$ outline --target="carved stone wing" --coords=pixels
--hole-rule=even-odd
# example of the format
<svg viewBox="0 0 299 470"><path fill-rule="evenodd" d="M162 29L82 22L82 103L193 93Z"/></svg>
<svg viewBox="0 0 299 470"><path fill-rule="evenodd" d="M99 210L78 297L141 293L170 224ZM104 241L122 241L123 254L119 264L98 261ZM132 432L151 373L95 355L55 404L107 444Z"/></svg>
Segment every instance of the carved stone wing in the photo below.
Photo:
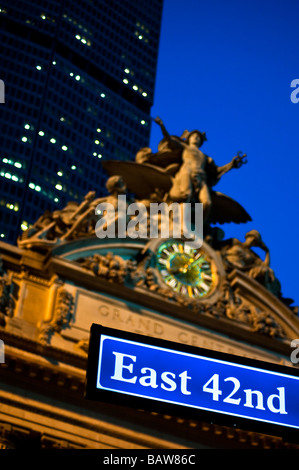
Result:
<svg viewBox="0 0 299 470"><path fill-rule="evenodd" d="M237 202L233 199L219 192L211 191L212 207L211 212L209 218L209 222L214 224L218 223L222 224L232 222L239 224L240 223L245 223L252 220L250 216L242 206Z"/></svg>
<svg viewBox="0 0 299 470"><path fill-rule="evenodd" d="M170 190L172 183L172 179L169 173L161 168L161 169L152 165L133 162L121 161L111 161L103 161L101 166L105 169L109 176L120 175L126 183L128 191L134 194L137 199L146 199L158 188L164 193Z"/></svg>

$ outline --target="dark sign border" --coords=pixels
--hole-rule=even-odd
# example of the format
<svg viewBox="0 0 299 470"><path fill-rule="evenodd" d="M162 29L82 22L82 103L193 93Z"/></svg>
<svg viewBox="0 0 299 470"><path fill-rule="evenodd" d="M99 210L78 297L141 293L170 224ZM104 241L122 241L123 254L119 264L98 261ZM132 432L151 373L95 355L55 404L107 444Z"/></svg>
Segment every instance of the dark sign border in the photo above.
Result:
<svg viewBox="0 0 299 470"><path fill-rule="evenodd" d="M211 423L281 437L288 442L292 442L299 443L299 430L281 425L257 421L249 418L237 417L216 412L187 407L187 406L162 402L148 398L132 396L118 392L104 390L96 388L98 368L100 339L102 334L122 339L135 341L141 343L160 347L192 354L249 366L299 377L299 368L294 368L257 360L192 346L143 335L106 327L96 324L92 324L90 331L90 336L86 377L85 394L85 399L106 403L115 404L121 406L126 406L135 409L140 409Z"/></svg>

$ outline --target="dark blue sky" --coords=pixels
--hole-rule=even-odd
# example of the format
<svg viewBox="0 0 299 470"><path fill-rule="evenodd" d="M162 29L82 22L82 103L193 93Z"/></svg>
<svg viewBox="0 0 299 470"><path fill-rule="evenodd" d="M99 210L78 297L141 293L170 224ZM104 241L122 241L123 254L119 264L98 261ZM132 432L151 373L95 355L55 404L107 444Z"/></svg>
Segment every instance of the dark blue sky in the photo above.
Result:
<svg viewBox="0 0 299 470"><path fill-rule="evenodd" d="M243 241L245 233L256 228L261 234L264 242L270 248L271 266L282 285L283 296L294 298L295 304L299 305L298 279L299 263L298 230L298 188L299 154L298 150L299 132L299 105L291 102L291 81L299 78L299 0L247 0L243 1L229 0L164 0L164 6L154 106L152 110L152 116L160 116L171 134L181 135L184 129L198 129L206 132L208 140L201 149L219 165L226 163L240 150L248 154L248 164L227 174L215 188L240 202L254 220L246 225L227 224L223 226L226 238L233 236ZM150 147L155 151L161 136L160 128L153 122Z"/></svg>

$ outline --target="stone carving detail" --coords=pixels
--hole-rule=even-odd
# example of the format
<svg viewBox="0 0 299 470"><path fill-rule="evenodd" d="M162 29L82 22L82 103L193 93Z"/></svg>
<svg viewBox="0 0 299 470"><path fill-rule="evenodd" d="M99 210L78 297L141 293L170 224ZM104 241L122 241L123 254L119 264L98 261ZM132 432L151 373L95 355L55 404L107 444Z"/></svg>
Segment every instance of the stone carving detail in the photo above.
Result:
<svg viewBox="0 0 299 470"><path fill-rule="evenodd" d="M46 322L42 324L39 330L39 335L38 340L44 345L50 344L52 336L55 332L60 333L62 329L68 328L73 314L73 298L72 294L68 292L64 287L60 287L57 292L53 315L51 322Z"/></svg>
<svg viewBox="0 0 299 470"><path fill-rule="evenodd" d="M82 259L76 261L81 264L82 267L90 271L97 276L105 279L111 282L116 282L121 284L128 283L136 283L135 279L136 277L136 262L131 260L126 260L119 256L112 253L113 252L109 252L105 255L95 254L93 256Z"/></svg>
<svg viewBox="0 0 299 470"><path fill-rule="evenodd" d="M221 251L223 261L228 272L236 268L245 272L248 276L253 278L262 284L270 290L278 294L280 290L279 284L274 275L273 271L270 267L270 259L269 250L262 240L259 232L255 230L252 230L246 233L244 242L241 242L237 239L227 240ZM264 261L250 249L253 247L258 247L264 250L266 254Z"/></svg>
<svg viewBox="0 0 299 470"><path fill-rule="evenodd" d="M192 310L195 315L208 315L217 318L225 318L245 324L254 332L262 333L268 336L280 338L286 337L285 333L280 325L275 320L270 313L260 310L233 292L228 282L224 282L221 291L221 297L212 305L204 301L200 301L182 296L176 293L167 287L163 288L158 281L154 268L147 267L146 272L146 276L144 282L144 286L170 300L172 300Z"/></svg>
<svg viewBox="0 0 299 470"><path fill-rule="evenodd" d="M5 317L12 317L15 305L15 301L13 297L13 284L12 279L10 274L8 274L4 268L2 259L0 256L0 326L5 326Z"/></svg>
<svg viewBox="0 0 299 470"><path fill-rule="evenodd" d="M226 318L246 325L254 332L261 333L271 337L282 338L286 336L281 326L276 321L271 314L255 307L235 293L227 280L222 283L221 291L219 299L213 305L203 300L193 299L182 295L176 292L167 286L162 285L158 278L157 273L152 263L152 258L150 254L138 265L135 261L125 260L119 256L108 253L104 255L97 254L85 259L78 260L83 267L91 271L97 276L108 280L112 282L117 282L131 287L133 286L156 293L166 299L192 310L195 315L208 315L217 318ZM88 340L78 343L78 347L87 352Z"/></svg>
<svg viewBox="0 0 299 470"><path fill-rule="evenodd" d="M229 273L235 269L237 269L245 273L250 277L254 279L262 285L284 303L289 306L293 303L293 299L283 298L281 291L281 285L270 266L270 253L268 248L263 241L260 233L256 230L252 230L246 233L244 242L242 242L237 239L226 240L223 242L220 250L222 258L226 271ZM251 248L256 247L262 249L265 253L265 257L263 261ZM294 313L298 313L295 307L293 307Z"/></svg>
<svg viewBox="0 0 299 470"><path fill-rule="evenodd" d="M249 326L253 332L257 332L274 338L286 338L286 334L281 326L273 317L269 312L266 312L256 307L236 294L234 300L226 305L225 313L226 317L232 320L243 323Z"/></svg>
<svg viewBox="0 0 299 470"><path fill-rule="evenodd" d="M53 212L47 211L27 230L26 230L18 240L18 246L25 248L50 248L61 243L66 241L95 235L95 223L99 220L99 216L96 212L97 205L104 202L111 204L116 210L116 218L117 212L118 196L126 193L126 186L121 176L111 176L106 183L106 187L109 193L108 197L95 198L95 191L88 192L80 204L73 201L68 202L65 208Z"/></svg>

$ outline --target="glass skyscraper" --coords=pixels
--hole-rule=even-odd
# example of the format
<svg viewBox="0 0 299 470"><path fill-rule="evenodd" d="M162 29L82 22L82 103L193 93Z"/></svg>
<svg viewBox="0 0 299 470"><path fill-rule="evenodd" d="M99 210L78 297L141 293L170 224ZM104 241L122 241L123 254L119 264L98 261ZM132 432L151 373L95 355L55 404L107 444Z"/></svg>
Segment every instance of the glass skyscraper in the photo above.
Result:
<svg viewBox="0 0 299 470"><path fill-rule="evenodd" d="M105 159L132 160L139 148L148 145L150 133L150 111L153 101L163 0L32 0L0 0L1 79L5 85L5 103L0 104L1 141L0 164L0 240L14 243L18 235L35 221L46 209L51 211L64 207L68 200L80 201L88 191L95 190L98 197L106 193L105 186L106 175L102 172L101 163Z"/></svg>

